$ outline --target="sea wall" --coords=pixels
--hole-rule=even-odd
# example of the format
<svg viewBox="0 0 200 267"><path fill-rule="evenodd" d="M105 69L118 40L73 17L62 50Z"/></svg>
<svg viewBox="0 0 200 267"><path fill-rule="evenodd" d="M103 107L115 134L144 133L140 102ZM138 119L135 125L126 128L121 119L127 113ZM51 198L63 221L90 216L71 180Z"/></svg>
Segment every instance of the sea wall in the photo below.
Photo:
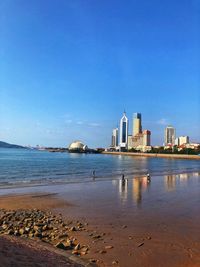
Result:
<svg viewBox="0 0 200 267"><path fill-rule="evenodd" d="M200 156L199 155L195 155L179 154L167 154L151 153L142 153L126 152L102 152L102 154L119 155L127 156L142 157L156 157L163 158L180 159L185 159L200 160Z"/></svg>

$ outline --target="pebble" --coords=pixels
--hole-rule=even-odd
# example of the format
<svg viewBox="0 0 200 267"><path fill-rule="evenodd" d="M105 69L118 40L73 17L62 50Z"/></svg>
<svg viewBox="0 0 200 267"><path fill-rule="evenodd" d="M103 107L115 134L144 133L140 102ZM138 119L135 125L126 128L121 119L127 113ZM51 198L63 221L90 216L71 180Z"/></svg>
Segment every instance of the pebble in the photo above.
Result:
<svg viewBox="0 0 200 267"><path fill-rule="evenodd" d="M114 247L111 245L107 245L109 246L105 246L105 249L112 249Z"/></svg>
<svg viewBox="0 0 200 267"><path fill-rule="evenodd" d="M82 230L86 223L78 222L68 221L68 223L64 222L61 215L59 216L54 215L50 212L37 209L18 210L14 211L2 209L0 209L0 235L5 234L18 236L22 236L27 238L36 239L40 238L41 239L60 249L71 250L73 254L77 254L77 250L80 255L84 255L88 253L88 247L81 246L78 242L78 245L76 239L77 238L69 237L69 231L77 231L77 223L80 230ZM70 224L70 228L66 226Z"/></svg>

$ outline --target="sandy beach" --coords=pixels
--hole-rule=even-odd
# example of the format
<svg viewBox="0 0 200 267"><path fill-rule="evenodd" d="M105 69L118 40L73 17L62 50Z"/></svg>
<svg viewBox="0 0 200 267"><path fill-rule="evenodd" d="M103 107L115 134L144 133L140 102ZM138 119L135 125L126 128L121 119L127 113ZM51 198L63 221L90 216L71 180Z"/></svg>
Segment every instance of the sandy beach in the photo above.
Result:
<svg viewBox="0 0 200 267"><path fill-rule="evenodd" d="M9 189L2 194L1 190L0 208L8 210L25 209L32 209L36 208L46 211L50 211L54 214L62 214L64 222L71 220L75 226L78 221L85 225L83 231L75 231L71 234L77 241L81 245L88 246L88 253L77 257L89 261L94 260L98 266L114 266L129 267L133 266L192 267L200 266L200 234L199 225L200 221L199 208L199 199L200 177L198 173L193 174L188 174L161 176L152 177L150 183L148 183L146 177L135 177L131 180L127 180L123 185L120 180L108 181L95 181L85 184L71 184L50 186L39 188L24 188Z"/></svg>

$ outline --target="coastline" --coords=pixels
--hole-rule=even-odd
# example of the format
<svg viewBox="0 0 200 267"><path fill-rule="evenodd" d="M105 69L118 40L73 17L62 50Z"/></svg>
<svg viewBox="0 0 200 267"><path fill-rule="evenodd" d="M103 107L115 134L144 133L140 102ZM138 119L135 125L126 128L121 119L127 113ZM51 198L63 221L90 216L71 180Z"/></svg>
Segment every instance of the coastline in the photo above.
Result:
<svg viewBox="0 0 200 267"><path fill-rule="evenodd" d="M21 193L20 191L0 197L0 208L13 209L30 209L34 208L51 211L55 215L61 214L66 220L70 220L76 223L78 221L86 225L84 231L75 231L70 234L81 244L89 246L89 253L80 257L87 260L95 259L98 266L144 267L151 266L174 267L194 267L199 266L200 262L199 226L200 221L199 210L199 180L200 176L179 175L153 176L149 185L145 177L136 177L135 180L128 180L124 186L120 181L102 181L90 183L58 185L54 187L41 188L41 192L38 192L38 188L33 188L32 192Z"/></svg>
<svg viewBox="0 0 200 267"><path fill-rule="evenodd" d="M159 158L163 158L180 159L185 159L200 160L200 156L196 155L177 154L168 154L150 153L143 153L125 152L102 152L102 154L117 155L127 156L140 157L148 157Z"/></svg>

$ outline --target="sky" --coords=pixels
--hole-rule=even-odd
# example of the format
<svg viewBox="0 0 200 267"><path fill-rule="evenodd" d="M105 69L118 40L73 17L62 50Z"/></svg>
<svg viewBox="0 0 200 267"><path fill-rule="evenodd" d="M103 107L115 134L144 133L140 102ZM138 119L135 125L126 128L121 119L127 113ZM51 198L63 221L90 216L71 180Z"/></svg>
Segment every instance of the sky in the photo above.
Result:
<svg viewBox="0 0 200 267"><path fill-rule="evenodd" d="M99 1L89 0L1 0L0 7L0 140L23 145L68 146L73 140L81 140L90 147L105 147L110 145L112 129L117 126L125 109L130 122L128 131L132 133L132 121L133 113L138 112L142 113L142 121L143 129L149 129L152 133L152 145L162 145L164 137L164 128L168 125L173 125L176 129L177 135L189 135L191 141L200 142L200 36L199 32L200 18L200 0L170 0L166 1L154 0L129 0L125 1L113 0L103 0Z"/></svg>

